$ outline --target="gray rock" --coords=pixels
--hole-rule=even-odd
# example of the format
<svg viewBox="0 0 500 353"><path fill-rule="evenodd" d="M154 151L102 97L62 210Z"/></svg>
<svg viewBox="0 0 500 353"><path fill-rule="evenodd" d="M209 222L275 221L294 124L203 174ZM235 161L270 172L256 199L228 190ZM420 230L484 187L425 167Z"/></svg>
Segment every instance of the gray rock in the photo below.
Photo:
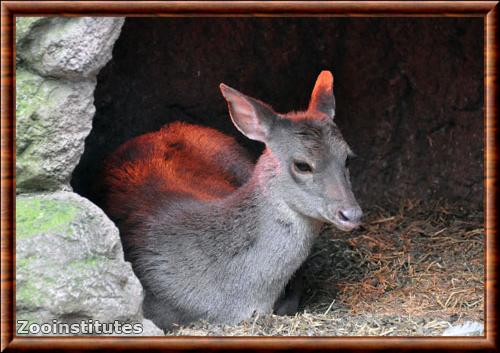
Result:
<svg viewBox="0 0 500 353"><path fill-rule="evenodd" d="M143 335L162 335L163 332L142 316L143 288L133 272L130 263L124 261L122 248L117 229L99 208L87 200L73 193L61 191L51 194L23 195L16 198L16 320L25 320L32 324L52 323L54 319L59 323L77 323L83 320L98 320L102 323L112 323L116 320L129 323L143 323Z"/></svg>
<svg viewBox="0 0 500 353"><path fill-rule="evenodd" d="M484 323L475 321L465 321L464 323L456 325L452 325L443 332L441 336L480 336L484 335Z"/></svg>
<svg viewBox="0 0 500 353"><path fill-rule="evenodd" d="M82 77L94 77L98 72L111 58L112 47L119 34L125 18L101 17L52 17L49 24L38 27L36 33L31 30L28 36L25 29L20 35L24 39L18 49L18 57L30 67L43 76L78 80ZM31 28L38 21L31 23L26 23L25 27Z"/></svg>
<svg viewBox="0 0 500 353"><path fill-rule="evenodd" d="M95 111L93 95L98 71L110 60L113 45L119 34L124 21L124 18L96 17L21 17L16 20L17 63L16 70L16 180L17 193L43 191L70 190L69 183L71 175L83 152L85 138L90 132Z"/></svg>
<svg viewBox="0 0 500 353"><path fill-rule="evenodd" d="M124 261L122 248L117 229L98 207L82 197L69 192L60 191L49 194L19 195L16 200L16 319L28 322L30 326L59 323L78 323L84 320L105 323L123 322L142 324L140 335L163 335L162 331L142 315L143 290L129 263ZM85 139L91 129L95 110L93 99L97 73L111 57L112 47L120 32L124 18L54 17L18 17L16 21L16 190L18 194L43 191L70 190L69 182L71 175L83 152Z"/></svg>
<svg viewBox="0 0 500 353"><path fill-rule="evenodd" d="M145 318L142 322L143 332L139 335L144 336L161 336L165 335L164 331L159 328L151 321Z"/></svg>
<svg viewBox="0 0 500 353"><path fill-rule="evenodd" d="M32 73L25 69L19 68L16 73L16 180L17 192L24 192L44 190L53 190L68 187L71 174L79 160L84 148L84 141L92 126L92 120L95 110L93 103L93 92L96 84L95 79L75 82L47 79Z"/></svg>
<svg viewBox="0 0 500 353"><path fill-rule="evenodd" d="M18 47L22 45L22 44L28 37L31 33L31 31L45 23L51 20L51 17L33 17L16 17L16 29L15 33L16 41L16 46Z"/></svg>

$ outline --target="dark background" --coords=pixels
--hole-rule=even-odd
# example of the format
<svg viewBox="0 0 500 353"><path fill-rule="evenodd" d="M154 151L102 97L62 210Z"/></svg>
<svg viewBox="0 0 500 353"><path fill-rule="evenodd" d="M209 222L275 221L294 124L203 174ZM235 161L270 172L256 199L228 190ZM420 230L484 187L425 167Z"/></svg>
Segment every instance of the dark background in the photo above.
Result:
<svg viewBox="0 0 500 353"><path fill-rule="evenodd" d="M233 135L257 157L263 146L243 138L232 125L218 85L223 82L247 94L268 102L279 112L305 109L317 75L323 69L331 70L335 78L334 90L337 102L336 121L358 158L351 166L353 188L363 208L413 198L429 201L443 198L476 210L483 206L483 19L477 18L322 18L128 18L113 51L113 58L99 74L95 97L96 112L92 130L86 141L85 151L73 175L72 184L74 190L94 201L97 195L91 193L93 181L104 157L125 141L142 133L156 130L169 121L182 120L214 127Z"/></svg>

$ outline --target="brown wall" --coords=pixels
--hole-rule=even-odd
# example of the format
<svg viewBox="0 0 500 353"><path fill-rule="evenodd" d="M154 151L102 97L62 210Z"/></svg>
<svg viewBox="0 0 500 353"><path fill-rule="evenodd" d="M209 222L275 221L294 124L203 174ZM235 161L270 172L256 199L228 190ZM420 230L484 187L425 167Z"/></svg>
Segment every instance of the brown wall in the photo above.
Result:
<svg viewBox="0 0 500 353"><path fill-rule="evenodd" d="M346 139L360 158L353 163L351 174L358 198L365 204L382 203L394 198L445 199L460 202L471 208L482 208L483 147L483 23L481 18L283 18L199 18L173 19L131 18L126 20L122 33L115 46L112 60L100 73L95 94L96 114L92 131L86 142L86 150L72 180L75 190L92 199L90 192L91 181L104 156L129 138L156 129L169 121L184 120L215 127L238 137L239 141L258 155L262 146L242 138L230 123L224 101L218 89L219 82L224 82L245 93L264 100L281 112L305 108L316 76L323 68L334 72L337 104L337 121Z"/></svg>

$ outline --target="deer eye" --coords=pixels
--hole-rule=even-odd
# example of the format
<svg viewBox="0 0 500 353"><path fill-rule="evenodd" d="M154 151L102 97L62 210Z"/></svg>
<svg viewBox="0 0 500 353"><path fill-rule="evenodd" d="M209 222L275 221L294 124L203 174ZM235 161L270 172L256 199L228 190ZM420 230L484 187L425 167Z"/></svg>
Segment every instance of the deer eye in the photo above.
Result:
<svg viewBox="0 0 500 353"><path fill-rule="evenodd" d="M299 173L305 174L306 173L311 173L313 172L313 168L312 167L309 163L302 161L294 161L293 166L295 171Z"/></svg>

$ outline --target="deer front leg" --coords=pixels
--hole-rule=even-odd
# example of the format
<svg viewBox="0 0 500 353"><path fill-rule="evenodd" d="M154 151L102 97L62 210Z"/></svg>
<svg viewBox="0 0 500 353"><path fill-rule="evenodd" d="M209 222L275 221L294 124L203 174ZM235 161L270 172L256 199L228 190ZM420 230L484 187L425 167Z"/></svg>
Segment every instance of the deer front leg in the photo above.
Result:
<svg viewBox="0 0 500 353"><path fill-rule="evenodd" d="M297 312L300 301L304 288L304 273L303 267L300 267L293 276L288 283L280 296L276 302L274 306L274 314L285 316L285 315L292 316Z"/></svg>

